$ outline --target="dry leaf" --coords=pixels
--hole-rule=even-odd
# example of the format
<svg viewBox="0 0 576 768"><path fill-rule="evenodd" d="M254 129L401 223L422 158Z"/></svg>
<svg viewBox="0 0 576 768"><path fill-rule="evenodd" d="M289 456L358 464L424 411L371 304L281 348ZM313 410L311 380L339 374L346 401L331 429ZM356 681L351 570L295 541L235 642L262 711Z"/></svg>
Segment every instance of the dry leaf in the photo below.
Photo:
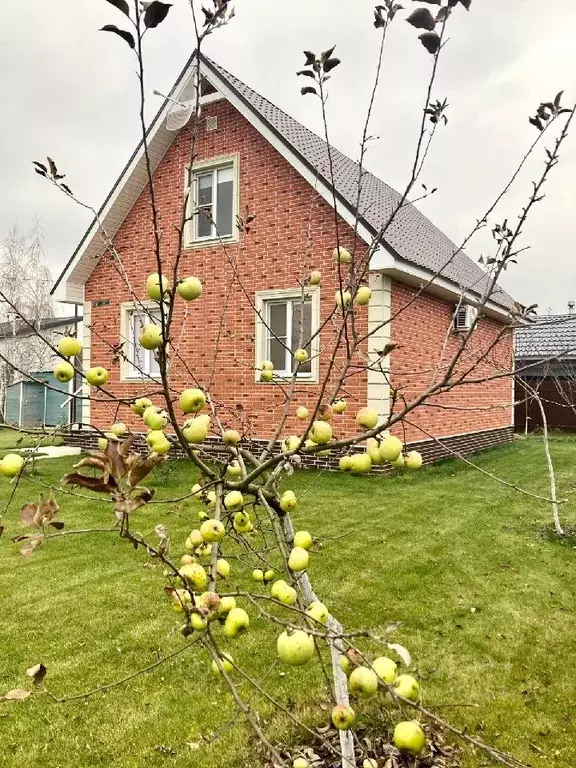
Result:
<svg viewBox="0 0 576 768"><path fill-rule="evenodd" d="M32 692L21 689L15 689L10 691L5 695L0 697L0 701L19 701L28 698Z"/></svg>

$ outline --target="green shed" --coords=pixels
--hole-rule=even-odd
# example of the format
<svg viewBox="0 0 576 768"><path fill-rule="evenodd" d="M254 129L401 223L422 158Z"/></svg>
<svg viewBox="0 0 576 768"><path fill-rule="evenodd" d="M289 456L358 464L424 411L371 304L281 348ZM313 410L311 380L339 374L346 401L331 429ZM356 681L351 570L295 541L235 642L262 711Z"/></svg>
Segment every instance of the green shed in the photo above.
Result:
<svg viewBox="0 0 576 768"><path fill-rule="evenodd" d="M30 427L53 426L68 424L70 420L70 402L66 403L70 396L70 384L58 382L51 372L36 372L31 374L37 381L26 380L12 384L8 387L5 399L5 407L4 411L6 423L15 425L20 427L25 426Z"/></svg>

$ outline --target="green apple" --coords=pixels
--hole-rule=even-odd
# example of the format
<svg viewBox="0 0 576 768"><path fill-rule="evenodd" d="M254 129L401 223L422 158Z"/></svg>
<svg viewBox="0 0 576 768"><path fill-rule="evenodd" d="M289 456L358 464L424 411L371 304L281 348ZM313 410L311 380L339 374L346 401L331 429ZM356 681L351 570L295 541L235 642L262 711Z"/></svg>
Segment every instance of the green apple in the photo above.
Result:
<svg viewBox="0 0 576 768"><path fill-rule="evenodd" d="M397 695L413 702L417 702L420 696L420 686L417 680L409 674L403 674L398 676L394 684L394 689Z"/></svg>
<svg viewBox="0 0 576 768"><path fill-rule="evenodd" d="M355 297L355 301L357 305L364 306L368 304L371 298L372 293L370 288L367 286L360 286L357 291Z"/></svg>
<svg viewBox="0 0 576 768"><path fill-rule="evenodd" d="M315 443L321 445L328 443L332 437L332 428L328 422L318 420L313 422L312 426L309 433L310 439Z"/></svg>
<svg viewBox="0 0 576 768"><path fill-rule="evenodd" d="M237 460L232 460L226 469L226 474L229 479L236 479L242 477L242 470L240 465Z"/></svg>
<svg viewBox="0 0 576 768"><path fill-rule="evenodd" d="M202 490L203 490L202 486L198 483L196 483L192 486L191 491L191 493L197 498L201 498Z"/></svg>
<svg viewBox="0 0 576 768"><path fill-rule="evenodd" d="M102 386L106 384L108 380L109 376L108 371L101 366L97 366L89 369L85 372L85 378L89 385L94 386Z"/></svg>
<svg viewBox="0 0 576 768"><path fill-rule="evenodd" d="M201 281L195 277L188 277L179 281L177 285L177 291L180 297L187 301L192 301L198 298L202 295L202 290L203 290Z"/></svg>
<svg viewBox="0 0 576 768"><path fill-rule="evenodd" d="M332 404L333 412L337 414L341 414L345 412L347 408L347 403L346 399L341 398L336 401Z"/></svg>
<svg viewBox="0 0 576 768"><path fill-rule="evenodd" d="M161 441L165 438L165 433L161 430L150 430L145 437L146 441L149 446L153 447L156 442Z"/></svg>
<svg viewBox="0 0 576 768"><path fill-rule="evenodd" d="M381 680L388 684L393 684L397 675L397 665L391 658L381 656L375 659L372 664L372 668Z"/></svg>
<svg viewBox="0 0 576 768"><path fill-rule="evenodd" d="M235 514L233 521L233 526L236 531L240 533L244 533L248 532L252 529L252 525L250 517L247 511L240 511Z"/></svg>
<svg viewBox="0 0 576 768"><path fill-rule="evenodd" d="M0 474L4 476L12 478L17 476L21 470L24 464L24 458L17 454L7 454L0 462Z"/></svg>
<svg viewBox="0 0 576 768"><path fill-rule="evenodd" d="M126 434L128 432L128 428L125 423L121 422L115 422L110 429L111 432L117 436L121 436Z"/></svg>
<svg viewBox="0 0 576 768"><path fill-rule="evenodd" d="M211 418L209 414L205 413L204 414L200 414L194 417L199 421L199 422L204 424L208 430L211 426Z"/></svg>
<svg viewBox="0 0 576 768"><path fill-rule="evenodd" d="M224 505L227 510L232 511L236 511L241 510L244 504L244 500L243 495L240 491L235 490L228 492L224 498Z"/></svg>
<svg viewBox="0 0 576 768"><path fill-rule="evenodd" d="M183 390L179 398L179 403L181 410L185 413L197 413L205 407L206 401L206 397L203 391L197 388L191 388Z"/></svg>
<svg viewBox="0 0 576 768"><path fill-rule="evenodd" d="M407 469L411 469L416 470L421 468L423 463L422 455L416 451L411 451L406 454L405 459L405 465Z"/></svg>
<svg viewBox="0 0 576 768"><path fill-rule="evenodd" d="M63 336L59 342L58 346L58 350L61 355L65 357L77 357L82 351L82 344L80 340L71 336Z"/></svg>
<svg viewBox="0 0 576 768"><path fill-rule="evenodd" d="M197 444L203 442L206 438L208 434L208 428L203 421L199 420L198 416L185 421L182 427L182 433L187 442L190 443Z"/></svg>
<svg viewBox="0 0 576 768"><path fill-rule="evenodd" d="M297 591L283 580L282 585L277 588L272 596L284 605L289 606L294 606L297 601ZM278 585L278 582L274 583Z"/></svg>
<svg viewBox="0 0 576 768"><path fill-rule="evenodd" d="M229 562L222 558L218 558L216 563L216 567L217 573L221 578L226 578L229 576L231 568Z"/></svg>
<svg viewBox="0 0 576 768"><path fill-rule="evenodd" d="M289 586L285 580L280 579L280 580L275 581L273 585L271 586L270 593L273 598L278 599L279 595L282 591L284 589Z"/></svg>
<svg viewBox="0 0 576 768"><path fill-rule="evenodd" d="M354 710L349 706L341 705L337 705L333 707L331 714L331 718L334 725L338 730L349 730L352 726L356 718Z"/></svg>
<svg viewBox="0 0 576 768"><path fill-rule="evenodd" d="M387 461L391 463L397 460L401 454L402 448L402 442L398 437L391 435L387 435L380 444L380 455L382 460Z"/></svg>
<svg viewBox="0 0 576 768"><path fill-rule="evenodd" d="M314 450L312 455L319 456L328 456L331 452L329 448L324 450ZM306 439L304 443L304 448L312 448L317 449L318 445L314 441L310 439Z"/></svg>
<svg viewBox="0 0 576 768"><path fill-rule="evenodd" d="M261 370L266 371L272 371L274 370L274 366L272 362L267 360L262 362L261 366Z"/></svg>
<svg viewBox="0 0 576 768"><path fill-rule="evenodd" d="M155 406L148 406L143 413L143 423L152 430L156 431L164 429L168 423L168 415L161 409Z"/></svg>
<svg viewBox="0 0 576 768"><path fill-rule="evenodd" d="M317 270L313 270L310 274L309 279L309 284L313 286L319 285L321 282L321 272Z"/></svg>
<svg viewBox="0 0 576 768"><path fill-rule="evenodd" d="M293 768L309 768L309 763L305 758L299 757L294 759L293 764Z"/></svg>
<svg viewBox="0 0 576 768"><path fill-rule="evenodd" d="M268 382L272 381L273 377L273 371L271 370L263 370L260 375L260 381L263 382Z"/></svg>
<svg viewBox="0 0 576 768"><path fill-rule="evenodd" d="M108 440L105 438L98 438L97 442L98 448L100 451L104 452L106 449L108 444Z"/></svg>
<svg viewBox="0 0 576 768"><path fill-rule="evenodd" d="M231 429L227 429L229 430L225 430L222 436L223 442L227 445L235 445L241 440L241 436L237 430Z"/></svg>
<svg viewBox="0 0 576 768"><path fill-rule="evenodd" d="M229 653L223 652L219 655L220 659L220 663L222 668L226 674L230 674L233 671L234 667L232 663L233 658ZM212 669L215 674L220 674L221 672L215 660L213 660L211 666Z"/></svg>
<svg viewBox="0 0 576 768"><path fill-rule="evenodd" d="M288 565L291 570L297 572L307 569L309 562L309 554L306 549L299 547L294 547L291 551L289 556Z"/></svg>
<svg viewBox="0 0 576 768"><path fill-rule="evenodd" d="M232 596L225 596L221 598L220 611L220 615L224 615L230 612L234 608L236 607L236 599Z"/></svg>
<svg viewBox="0 0 576 768"><path fill-rule="evenodd" d="M339 470L346 472L352 471L354 464L354 455L345 455L340 458L339 463Z"/></svg>
<svg viewBox="0 0 576 768"><path fill-rule="evenodd" d="M366 758L363 762L363 768L378 768L378 763L376 759L372 758Z"/></svg>
<svg viewBox="0 0 576 768"><path fill-rule="evenodd" d="M197 529L193 529L188 537L191 543L193 548L201 546L205 542L201 531Z"/></svg>
<svg viewBox="0 0 576 768"><path fill-rule="evenodd" d="M351 471L356 474L365 474L371 471L372 463L371 456L367 453L359 453L352 456L352 462L353 460Z"/></svg>
<svg viewBox="0 0 576 768"><path fill-rule="evenodd" d="M184 589L177 589L172 592L172 607L175 612L182 613L188 610L192 604L192 599L188 591Z"/></svg>
<svg viewBox="0 0 576 768"><path fill-rule="evenodd" d="M202 566L196 563L181 566L178 572L181 577L196 591L204 590L208 582L207 574Z"/></svg>
<svg viewBox="0 0 576 768"><path fill-rule="evenodd" d="M186 554L181 557L180 564L183 565L187 565L192 564L196 562L196 558L191 555L187 554Z"/></svg>
<svg viewBox="0 0 576 768"><path fill-rule="evenodd" d="M303 363L307 361L309 357L307 350L302 348L298 348L294 353L294 359L299 363Z"/></svg>
<svg viewBox="0 0 576 768"><path fill-rule="evenodd" d="M155 301L160 301L164 295L169 291L169 280L163 275L161 279L157 273L153 273L147 278L146 285L146 291L149 298Z"/></svg>
<svg viewBox="0 0 576 768"><path fill-rule="evenodd" d="M370 457L372 465L379 465L383 463L380 453L379 442L374 438L369 438L367 441L367 453Z"/></svg>
<svg viewBox="0 0 576 768"><path fill-rule="evenodd" d="M231 609L227 615L224 625L223 632L224 636L231 639L236 637L247 629L249 625L249 617L245 610L241 608L236 607Z"/></svg>
<svg viewBox="0 0 576 768"><path fill-rule="evenodd" d="M351 254L344 246L340 246L333 249L333 257L338 263L343 264L349 263L353 259Z"/></svg>
<svg viewBox="0 0 576 768"><path fill-rule="evenodd" d="M303 406L299 406L296 411L296 416L299 420L304 421L308 419L309 413L309 412L307 408Z"/></svg>
<svg viewBox="0 0 576 768"><path fill-rule="evenodd" d="M372 429L378 424L378 414L375 409L364 407L359 410L356 415L356 424L363 429Z"/></svg>
<svg viewBox="0 0 576 768"><path fill-rule="evenodd" d="M254 569L252 573L252 577L254 581L259 582L259 583L264 581L264 571L261 569Z"/></svg>
<svg viewBox="0 0 576 768"><path fill-rule="evenodd" d="M329 614L327 607L320 601L314 601L306 608L306 614L317 622L324 624L327 622Z"/></svg>
<svg viewBox="0 0 576 768"><path fill-rule="evenodd" d="M309 662L315 654L315 647L313 637L302 630L294 630L289 635L288 631L284 631L278 638L277 643L277 649L280 660L292 666L301 666Z"/></svg>
<svg viewBox="0 0 576 768"><path fill-rule="evenodd" d="M66 383L73 379L75 371L73 367L68 361L62 361L57 363L54 367L53 373L56 380L62 383Z"/></svg>
<svg viewBox="0 0 576 768"><path fill-rule="evenodd" d="M139 334L138 341L143 348L149 350L154 350L161 346L162 342L162 335L161 328L154 323L148 323L143 325Z"/></svg>
<svg viewBox="0 0 576 768"><path fill-rule="evenodd" d="M196 553L200 560L200 562L207 565L211 563L212 552L213 546L211 542L205 542L196 549Z"/></svg>
<svg viewBox="0 0 576 768"><path fill-rule="evenodd" d="M155 441L151 447L153 452L159 454L167 454L170 450L172 446L171 442L164 436L163 438Z"/></svg>
<svg viewBox="0 0 576 768"><path fill-rule="evenodd" d="M342 290L338 289L335 294L335 303L339 309L346 308L350 306L352 299L350 291L346 290Z"/></svg>
<svg viewBox="0 0 576 768"><path fill-rule="evenodd" d="M378 689L378 678L375 672L370 668L363 666L357 666L351 673L349 679L349 691L359 698L367 698L375 694Z"/></svg>
<svg viewBox="0 0 576 768"><path fill-rule="evenodd" d="M280 502L280 507L284 512L288 512L296 508L297 504L297 499L293 491L287 489L282 495Z"/></svg>
<svg viewBox="0 0 576 768"><path fill-rule="evenodd" d="M301 439L294 435L292 435L284 439L282 443L282 453L290 453L296 451L300 447L301 443Z"/></svg>
<svg viewBox="0 0 576 768"><path fill-rule="evenodd" d="M211 489L206 492L206 502L208 509L212 509L215 507L216 503L216 492L212 489Z"/></svg>
<svg viewBox="0 0 576 768"><path fill-rule="evenodd" d="M130 406L132 411L137 415L142 416L146 408L153 406L153 402L148 398L137 398Z"/></svg>
<svg viewBox="0 0 576 768"><path fill-rule="evenodd" d="M294 534L294 546L304 548L302 549L309 550L313 543L313 539L311 535L308 531L299 531Z"/></svg>
<svg viewBox="0 0 576 768"><path fill-rule="evenodd" d="M268 583L269 582L273 580L275 576L275 573L273 569L269 569L264 572L264 582Z"/></svg>
<svg viewBox="0 0 576 768"><path fill-rule="evenodd" d="M205 520L200 527L200 532L204 541L207 542L214 542L221 541L225 535L225 527L221 521L214 519Z"/></svg>
<svg viewBox="0 0 576 768"><path fill-rule="evenodd" d="M207 619L199 613L192 613L190 619L192 628L196 631L200 632L206 630L208 623Z"/></svg>
<svg viewBox="0 0 576 768"><path fill-rule="evenodd" d="M405 721L397 724L395 728L393 738L394 744L397 749L414 757L418 757L424 750L426 745L426 739L423 731L419 724L414 721Z"/></svg>
<svg viewBox="0 0 576 768"><path fill-rule="evenodd" d="M400 454L396 460L392 461L389 462L392 467L397 468L403 468L405 465L405 459L403 455L404 454Z"/></svg>

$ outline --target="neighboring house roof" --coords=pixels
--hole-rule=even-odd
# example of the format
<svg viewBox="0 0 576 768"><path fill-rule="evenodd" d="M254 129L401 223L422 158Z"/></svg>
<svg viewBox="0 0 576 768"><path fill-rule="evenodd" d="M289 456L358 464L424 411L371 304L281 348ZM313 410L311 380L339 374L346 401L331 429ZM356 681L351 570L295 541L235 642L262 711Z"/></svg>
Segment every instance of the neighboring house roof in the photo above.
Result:
<svg viewBox="0 0 576 768"><path fill-rule="evenodd" d="M550 315L539 317L531 324L520 327L516 330L516 359L527 360L537 360L557 357L561 359L570 358L576 358L576 314L564 314L562 315Z"/></svg>
<svg viewBox="0 0 576 768"><path fill-rule="evenodd" d="M206 56L200 54L200 71L283 155L323 196L329 203L333 202L328 146L325 141ZM423 214L413 205L407 202L398 213L381 240L391 254L397 272L411 265L430 277L438 273L457 290L465 289L481 297L489 283L486 272L463 252ZM131 158L99 212L102 222L110 236L114 236L147 183L142 142ZM358 212L360 237L369 243L381 229L402 198L398 192L372 174L364 171ZM104 247L98 231L97 222L93 222L53 288L53 293L65 276L70 284L69 300L81 301L79 288L87 279ZM351 224L355 223L360 165L335 149L331 148L338 212ZM154 119L148 131L149 153L154 171L177 134L166 131L164 118L172 105L167 99ZM196 59L193 55L169 95L177 100L194 75ZM492 292L491 303L501 309L512 309L514 300L498 286Z"/></svg>
<svg viewBox="0 0 576 768"><path fill-rule="evenodd" d="M9 321L0 323L0 339L19 337L24 337L34 333L29 324L22 320L18 320L14 322ZM65 328L75 325L83 319L81 317L69 316L65 317L44 318L37 321L32 321L36 329L40 331L51 330L62 327Z"/></svg>

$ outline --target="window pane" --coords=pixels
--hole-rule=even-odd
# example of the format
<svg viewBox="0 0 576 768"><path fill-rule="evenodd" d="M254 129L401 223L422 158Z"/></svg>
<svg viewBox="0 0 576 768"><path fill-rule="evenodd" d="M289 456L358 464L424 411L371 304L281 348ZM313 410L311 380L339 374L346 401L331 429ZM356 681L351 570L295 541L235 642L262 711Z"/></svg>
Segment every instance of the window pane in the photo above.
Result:
<svg viewBox="0 0 576 768"><path fill-rule="evenodd" d="M295 351L301 344L309 352L309 360L304 363L300 364L299 373L311 373L311 349L310 342L312 322L312 304L309 300L302 304L300 300L294 300L292 304L292 351Z"/></svg>
<svg viewBox="0 0 576 768"><path fill-rule="evenodd" d="M212 234L212 225L211 221L212 217L212 208L210 206L199 210L196 216L197 228L197 237L210 237Z"/></svg>
<svg viewBox="0 0 576 768"><path fill-rule="evenodd" d="M233 234L233 171L232 166L218 170L217 175L217 220L216 222L218 233L221 237Z"/></svg>
<svg viewBox="0 0 576 768"><path fill-rule="evenodd" d="M270 303L268 307L267 320L269 328L267 331L268 342L267 349L267 356L273 364L275 369L283 372L286 368L286 352L282 342L286 343L287 322L286 324L287 307L286 303Z"/></svg>
<svg viewBox="0 0 576 768"><path fill-rule="evenodd" d="M197 177L197 205L199 206L210 205L213 200L212 194L213 178L212 172L204 174L199 174Z"/></svg>
<svg viewBox="0 0 576 768"><path fill-rule="evenodd" d="M130 314L130 344L128 353L128 357L132 367L131 375L141 375L140 371L144 368L144 354L145 352L138 342L140 331L143 324L141 316L135 311Z"/></svg>

